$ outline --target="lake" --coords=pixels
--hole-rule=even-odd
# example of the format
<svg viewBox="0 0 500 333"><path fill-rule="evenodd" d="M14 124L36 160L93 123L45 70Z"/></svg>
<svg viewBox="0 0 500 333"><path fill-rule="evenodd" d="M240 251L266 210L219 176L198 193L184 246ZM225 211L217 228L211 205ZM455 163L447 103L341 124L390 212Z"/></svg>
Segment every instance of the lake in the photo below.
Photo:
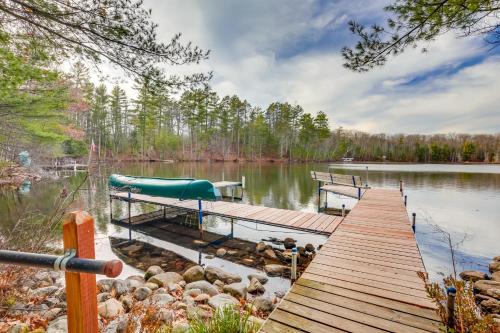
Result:
<svg viewBox="0 0 500 333"><path fill-rule="evenodd" d="M480 269L485 271L492 256L500 255L500 165L420 165L398 164L368 164L368 172L363 164L295 164L184 163L167 164L157 163L127 163L104 167L84 183L72 208L89 210L96 220L96 252L99 259L116 258L109 245L108 236L128 237L128 230L109 223L109 200L107 186L107 176L112 173L162 177L191 177L216 181L222 180L235 181L244 176L246 185L243 199L244 203L312 212L318 211L317 185L310 177L311 170L368 176L369 186L398 188L400 178L404 181L405 192L408 196L408 213L416 212L417 216L416 234L426 267L432 279L438 279L440 273L449 273L451 265L449 249L435 225L450 233L458 245L457 256L460 269ZM0 228L4 230L12 227L18 217L27 211L49 212L55 198L63 186L74 189L83 179L83 173L61 173L59 178L48 180L32 185L28 191L17 191L3 190L0 194ZM300 246L310 242L317 245L325 241L327 237L245 222L237 222L234 229L235 237L257 242L263 238L272 237L282 238L291 237L297 240ZM133 237L173 251L194 261L198 261L199 252L140 233L133 232ZM256 270L219 258L203 259L204 264L215 265L245 275ZM212 217L207 220L207 229L222 234L229 234L231 224L219 218ZM328 194L328 206L339 207L344 203L349 208L355 204L356 200ZM285 290L290 283L280 278L272 278L269 283L269 290ZM123 203L115 202L113 208L113 216L125 216L126 208ZM122 275L126 276L140 272L134 268L126 266ZM134 214L150 209L142 205L134 205Z"/></svg>

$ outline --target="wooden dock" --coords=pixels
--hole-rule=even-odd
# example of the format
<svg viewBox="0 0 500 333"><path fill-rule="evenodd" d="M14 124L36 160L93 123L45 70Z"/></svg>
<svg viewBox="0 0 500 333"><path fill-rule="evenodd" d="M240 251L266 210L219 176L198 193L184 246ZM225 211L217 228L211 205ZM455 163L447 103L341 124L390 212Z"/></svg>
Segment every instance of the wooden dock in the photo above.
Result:
<svg viewBox="0 0 500 333"><path fill-rule="evenodd" d="M213 215L238 220L247 221L292 229L299 230L328 235L332 233L342 221L342 217L324 214L304 212L244 204L231 202L219 201L214 202L206 201L202 201L202 213L209 215ZM199 212L197 200L182 200L132 193L132 202L143 202L165 207L171 207L183 210L189 212ZM110 198L120 200L126 201L128 196L128 192L121 192L110 195Z"/></svg>
<svg viewBox="0 0 500 333"><path fill-rule="evenodd" d="M417 276L417 272L425 270L418 246L411 227L401 194L398 190L376 189L368 189L349 214L333 232L306 270L293 286L259 331L268 333L281 332L399 332L439 332L439 319L434 311L435 305L427 298L423 281Z"/></svg>

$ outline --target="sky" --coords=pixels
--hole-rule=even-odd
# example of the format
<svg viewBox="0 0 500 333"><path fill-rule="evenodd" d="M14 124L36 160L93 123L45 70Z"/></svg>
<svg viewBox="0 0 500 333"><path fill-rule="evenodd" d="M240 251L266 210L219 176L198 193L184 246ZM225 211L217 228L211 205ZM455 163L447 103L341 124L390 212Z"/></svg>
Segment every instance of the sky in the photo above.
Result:
<svg viewBox="0 0 500 333"><path fill-rule="evenodd" d="M167 0L146 0L144 6L152 9L152 18L158 25L158 37L167 42L176 32L182 32L184 41L190 41L202 48L211 50L210 58L197 66L186 68L167 68L173 73L195 71L213 71L212 88L221 96L235 94L252 104L265 108L274 100L302 105L306 112L315 113L323 110L329 117L332 129L339 126L374 133L484 133L500 133L500 52L490 51L481 37L459 38L453 33L445 34L426 46L430 52L423 53L418 49L412 49L390 60L384 67L365 73L354 73L342 67L343 61L340 51L343 46L353 46L356 40L348 29L348 20L356 20L366 24L381 23L387 18L383 8L387 1L364 0L360 1L348 0L329 1L325 0Z"/></svg>

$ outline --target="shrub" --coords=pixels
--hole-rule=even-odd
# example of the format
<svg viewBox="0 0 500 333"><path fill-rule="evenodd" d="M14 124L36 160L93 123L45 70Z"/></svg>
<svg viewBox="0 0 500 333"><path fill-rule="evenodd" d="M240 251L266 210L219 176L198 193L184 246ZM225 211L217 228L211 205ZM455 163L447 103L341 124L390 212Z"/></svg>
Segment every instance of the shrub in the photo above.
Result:
<svg viewBox="0 0 500 333"><path fill-rule="evenodd" d="M189 318L190 320L190 328L192 333L255 333L260 327L249 319L250 315L250 311L241 312L236 308L231 306L227 306L216 310L215 310L212 317L206 321L198 317Z"/></svg>

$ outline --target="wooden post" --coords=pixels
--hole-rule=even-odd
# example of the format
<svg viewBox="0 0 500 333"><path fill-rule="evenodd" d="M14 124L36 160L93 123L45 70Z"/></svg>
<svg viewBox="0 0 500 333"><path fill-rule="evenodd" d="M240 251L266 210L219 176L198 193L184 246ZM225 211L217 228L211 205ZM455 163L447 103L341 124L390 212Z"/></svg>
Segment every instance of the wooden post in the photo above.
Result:
<svg viewBox="0 0 500 333"><path fill-rule="evenodd" d="M342 204L342 217L345 217L345 204Z"/></svg>
<svg viewBox="0 0 500 333"><path fill-rule="evenodd" d="M128 215L129 233L129 241L133 240L132 239L131 230L131 193L129 189L128 196Z"/></svg>
<svg viewBox="0 0 500 333"><path fill-rule="evenodd" d="M113 201L111 195L110 197L110 208L109 206L110 212L110 222L114 221L113 220L112 203Z"/></svg>
<svg viewBox="0 0 500 333"><path fill-rule="evenodd" d="M414 213L416 212L412 213L412 227L414 234L416 230L416 213Z"/></svg>
<svg viewBox="0 0 500 333"><path fill-rule="evenodd" d="M401 179L399 182L400 188L400 192L402 196L403 194L403 182Z"/></svg>
<svg viewBox="0 0 500 333"><path fill-rule="evenodd" d="M86 273L77 273L65 272L65 278L66 282L68 330L69 333L98 333L97 308L97 301L96 297L97 291L95 274ZM94 238L94 222L92 216L86 212L79 211L70 213L66 218L63 224L63 241L65 250L71 249L75 249L77 257L82 258L95 259Z"/></svg>
<svg viewBox="0 0 500 333"><path fill-rule="evenodd" d="M230 235L231 235L230 237L231 239L234 238L234 234L233 236L234 230L234 220L235 219L231 218L231 231Z"/></svg>
<svg viewBox="0 0 500 333"><path fill-rule="evenodd" d="M320 204L321 200L320 202L321 192L321 181L318 181L318 212L320 212Z"/></svg>
<svg viewBox="0 0 500 333"><path fill-rule="evenodd" d="M448 328L455 328L455 303L456 289L453 287L448 287L447 290L447 322Z"/></svg>
<svg viewBox="0 0 500 333"><path fill-rule="evenodd" d="M407 195L404 195L404 204L406 208L407 205Z"/></svg>

